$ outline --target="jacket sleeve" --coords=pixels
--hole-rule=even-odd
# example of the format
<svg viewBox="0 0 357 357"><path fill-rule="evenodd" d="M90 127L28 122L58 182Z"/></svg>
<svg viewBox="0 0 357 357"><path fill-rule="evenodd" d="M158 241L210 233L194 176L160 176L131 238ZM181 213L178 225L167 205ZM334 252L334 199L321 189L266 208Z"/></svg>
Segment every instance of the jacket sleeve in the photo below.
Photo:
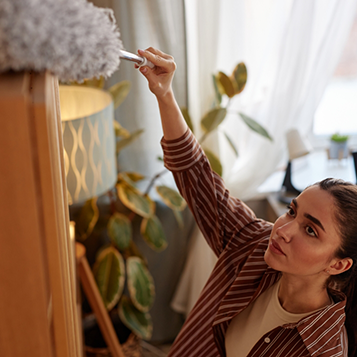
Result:
<svg viewBox="0 0 357 357"><path fill-rule="evenodd" d="M243 244L247 241L246 235L239 235L240 230L257 220L255 215L243 202L236 198L230 196L229 191L226 189L222 178L213 171L201 147L189 129L183 136L174 140L168 140L162 139L161 143L163 150L165 167L172 172L179 191L186 201L195 218L198 225L208 243L218 257L229 241L233 236L237 240L236 244Z"/></svg>

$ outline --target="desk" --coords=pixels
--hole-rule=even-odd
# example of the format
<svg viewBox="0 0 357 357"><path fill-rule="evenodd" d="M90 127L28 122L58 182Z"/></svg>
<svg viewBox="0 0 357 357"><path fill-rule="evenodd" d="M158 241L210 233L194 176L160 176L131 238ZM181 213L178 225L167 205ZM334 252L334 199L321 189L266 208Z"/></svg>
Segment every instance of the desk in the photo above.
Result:
<svg viewBox="0 0 357 357"><path fill-rule="evenodd" d="M352 156L350 156L346 159L340 160L328 160L326 150L317 150L306 156L293 160L292 165L292 183L297 189L302 190L307 186L328 177L340 178L351 182L356 183L356 176ZM263 195L269 192L278 192L281 188L285 173L285 169L283 170L277 171L270 175L264 183L258 188L258 192Z"/></svg>
<svg viewBox="0 0 357 357"><path fill-rule="evenodd" d="M312 153L304 157L294 160L292 164L294 165L292 176L293 184L295 184L298 189L302 190L307 186L329 177L338 178L355 183L356 183L356 178L352 156L350 156L346 159L338 160L328 160L326 151L320 150Z"/></svg>

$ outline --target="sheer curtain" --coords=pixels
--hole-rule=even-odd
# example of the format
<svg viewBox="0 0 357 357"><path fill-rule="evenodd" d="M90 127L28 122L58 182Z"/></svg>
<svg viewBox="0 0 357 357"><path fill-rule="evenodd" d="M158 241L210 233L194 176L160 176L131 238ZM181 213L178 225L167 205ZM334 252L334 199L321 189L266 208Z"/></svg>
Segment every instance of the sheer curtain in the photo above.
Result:
<svg viewBox="0 0 357 357"><path fill-rule="evenodd" d="M200 119L211 107L214 94L211 75L216 70L217 64L217 58L216 54L218 50L219 22L220 2L216 0L205 0L204 2L199 0L185 0L186 41L187 55L188 103L189 111L192 118L196 137L201 137Z"/></svg>
<svg viewBox="0 0 357 357"><path fill-rule="evenodd" d="M355 14L357 2L353 0L340 1L336 0L219 0L211 2L217 6L217 11L210 19L204 16L186 17L187 28L196 26L188 21L198 21L195 34L203 47L203 39L213 27L218 32L218 44L217 51L212 50L208 52L211 57L215 58L216 68L230 74L237 62L244 61L248 69L248 80L246 88L234 101L229 109L230 114L223 124L223 129L230 134L237 146L240 156L236 159L219 133L218 138L220 156L224 166L224 177L226 184L232 195L245 199L253 197L258 187L277 167L287 155L285 136L286 131L291 128L296 128L304 135L311 131L313 115L326 85L336 66L346 40ZM192 240L191 250L172 304L177 310L187 314L193 306L215 262L200 233L196 232ZM237 110L247 114L266 127L274 139L272 143L250 131L236 115ZM193 58L188 63L189 70L198 66L197 59ZM190 6L196 6L196 2L186 1L186 12L191 11ZM196 84L201 90L206 84L202 81ZM213 71L204 73L209 78ZM196 47L206 53L207 49Z"/></svg>
<svg viewBox="0 0 357 357"><path fill-rule="evenodd" d="M211 75L216 71L217 65L217 55L219 44L219 33L221 2L216 0L205 0L205 2L198 0L185 0L187 58L188 68L188 97L189 111L192 118L194 128L195 136L200 139L202 133L200 129L200 120L205 113L210 109L214 98L214 91ZM191 238L189 253L174 297L171 304L172 308L176 311L186 315L190 310L194 304L216 260L216 258L202 236L197 226ZM212 150L218 152L219 148L217 135L211 135L204 144Z"/></svg>
<svg viewBox="0 0 357 357"><path fill-rule="evenodd" d="M248 199L255 195L258 187L277 167L287 156L285 134L289 128L297 128L303 135L307 135L312 129L313 116L327 84L338 62L353 21L357 3L353 0L342 1L334 0L272 0L263 2L258 0L244 0L244 17L242 21L245 25L243 31L237 31L237 43L227 42L227 23L233 24L237 21L232 15L242 9L237 2L232 0L222 2L221 14L227 21L221 21L221 49L218 53L218 64L223 67L232 67L237 58L241 59L248 65L248 83L242 94L233 104L231 110L238 110L245 113L255 119L269 130L274 139L273 144L251 132L237 120L230 117L225 124L225 129L230 133L236 133L235 141L240 150L240 156L237 160L224 154L225 181L232 194L243 199Z"/></svg>
<svg viewBox="0 0 357 357"><path fill-rule="evenodd" d="M119 26L124 47L128 51L136 53L137 49L145 49L149 47L154 47L174 56L178 68L174 79L173 86L179 106L187 106L186 56L184 7L182 1L152 0L114 0L112 6ZM158 161L157 157L162 155L160 141L162 134L159 111L155 97L148 89L147 81L134 67L132 63L121 61L119 70L108 80L108 86L123 80L129 80L131 84L131 89L128 96L116 112L116 120L131 132L143 128L144 132L133 144L124 149L119 158L120 167L121 171L136 171L151 177L164 169L162 162ZM165 175L161 178L161 182L174 186L171 175Z"/></svg>

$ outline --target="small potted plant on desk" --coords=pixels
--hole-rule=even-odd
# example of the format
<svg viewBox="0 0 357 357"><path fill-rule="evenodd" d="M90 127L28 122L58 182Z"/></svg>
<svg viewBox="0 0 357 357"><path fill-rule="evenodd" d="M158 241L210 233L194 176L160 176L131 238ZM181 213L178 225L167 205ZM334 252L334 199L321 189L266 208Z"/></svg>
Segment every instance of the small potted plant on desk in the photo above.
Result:
<svg viewBox="0 0 357 357"><path fill-rule="evenodd" d="M348 148L347 144L349 136L345 135L341 135L338 133L334 133L330 138L330 145L328 153L329 159L338 159L340 160L344 158L347 158L348 154Z"/></svg>

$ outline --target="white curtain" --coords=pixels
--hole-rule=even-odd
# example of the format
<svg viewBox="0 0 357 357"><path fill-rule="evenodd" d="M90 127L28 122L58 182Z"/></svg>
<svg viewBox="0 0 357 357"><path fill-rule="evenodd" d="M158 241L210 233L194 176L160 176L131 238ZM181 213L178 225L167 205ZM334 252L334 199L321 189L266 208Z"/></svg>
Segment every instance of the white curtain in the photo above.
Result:
<svg viewBox="0 0 357 357"><path fill-rule="evenodd" d="M145 49L149 47L154 47L174 56L178 68L174 79L173 86L179 105L187 106L186 58L184 18L184 9L182 1L154 0L115 0L112 5L119 26L124 47L128 52L137 53L137 49ZM162 156L162 150L160 144L160 140L163 134L161 127L159 111L155 97L148 89L147 81L134 67L133 63L121 61L119 70L108 80L108 86L123 80L129 80L131 84L131 89L128 96L116 112L116 120L131 132L144 128L144 133L131 145L125 148L119 158L120 171L137 171L150 178L164 169L162 162L158 161L157 157ZM164 175L159 182L174 186L172 175ZM141 188L145 189L148 183L146 180Z"/></svg>
<svg viewBox="0 0 357 357"><path fill-rule="evenodd" d="M196 51L202 51L203 56L189 56L188 69L207 65L205 61L210 56L210 65L206 67L206 72L197 78L198 94L190 93L190 106L193 101L196 106L207 106L207 98L201 96L206 89L206 81L216 69L229 74L237 62L244 61L248 69L248 81L245 89L233 102L228 116L222 126L235 142L240 154L238 159L232 154L222 135L218 135L219 153L224 165L224 179L232 195L245 199L253 197L258 187L277 167L287 156L285 133L289 128L296 128L304 135L311 131L313 116L326 85L336 66L349 32L355 14L357 2L353 0L220 0L210 2L216 7L211 18L200 14L186 17L187 29L195 29L193 35L197 38ZM193 306L215 262L201 234L197 233L192 239L192 245L184 272L172 303L173 307L187 314ZM274 139L272 143L250 131L235 114L236 111L243 112L256 120L267 129ZM204 48L205 40L211 33L218 34L218 47ZM186 1L186 12L194 11L200 1ZM192 33L188 32L188 42ZM204 6L201 11L207 10Z"/></svg>
<svg viewBox="0 0 357 357"><path fill-rule="evenodd" d="M274 139L273 144L251 132L235 118L229 118L225 124L225 130L236 135L234 139L240 150L240 156L238 160L227 155L222 156L225 161L225 181L232 194L243 199L248 199L255 195L257 189L287 156L285 134L289 128L297 128L304 137L312 130L313 116L327 84L334 71L348 36L355 14L357 2L353 0L342 1L336 0L272 0L268 1L252 0L241 1L227 0L222 2L221 13L225 20L221 22L221 48L218 54L218 64L226 68L233 67L234 61L243 60L248 66L248 82L246 88L233 104L231 109L241 111L252 117L268 129ZM237 28L237 42L227 42L227 23L237 24L235 14L241 12L242 8L239 3L244 3L243 19L244 29Z"/></svg>
<svg viewBox="0 0 357 357"><path fill-rule="evenodd" d="M216 0L185 0L186 42L187 50L188 104L190 114L193 120L195 135L199 138L202 134L199 122L204 113L211 107L214 94L214 89L212 85L212 79L211 75L216 70L217 64L217 58L216 54L218 50L219 22L220 2Z"/></svg>
<svg viewBox="0 0 357 357"><path fill-rule="evenodd" d="M214 96L214 89L211 75L216 71L217 65L217 55L219 44L219 31L221 2L216 0L185 0L187 59L188 57L188 97L189 111L193 121L195 136L199 139L202 134L200 126L200 120L205 113L211 108ZM186 315L192 308L216 260L215 256L204 240L200 232L197 228L191 238L189 251L184 270L182 274L174 297L171 304L172 308L176 311ZM204 144L212 150L218 151L218 141L216 135L211 135Z"/></svg>

